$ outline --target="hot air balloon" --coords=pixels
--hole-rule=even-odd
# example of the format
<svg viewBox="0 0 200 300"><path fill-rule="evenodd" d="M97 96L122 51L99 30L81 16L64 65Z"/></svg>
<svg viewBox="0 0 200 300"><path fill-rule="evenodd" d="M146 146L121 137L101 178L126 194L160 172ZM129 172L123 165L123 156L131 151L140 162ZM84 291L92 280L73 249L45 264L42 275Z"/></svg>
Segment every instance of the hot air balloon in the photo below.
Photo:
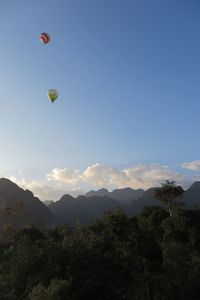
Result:
<svg viewBox="0 0 200 300"><path fill-rule="evenodd" d="M57 99L58 95L58 94L57 90L53 89L48 90L48 93L47 93L49 100L51 100L52 103Z"/></svg>
<svg viewBox="0 0 200 300"><path fill-rule="evenodd" d="M49 34L47 33L41 33L40 36L40 40L44 45L50 42L50 38L51 39Z"/></svg>

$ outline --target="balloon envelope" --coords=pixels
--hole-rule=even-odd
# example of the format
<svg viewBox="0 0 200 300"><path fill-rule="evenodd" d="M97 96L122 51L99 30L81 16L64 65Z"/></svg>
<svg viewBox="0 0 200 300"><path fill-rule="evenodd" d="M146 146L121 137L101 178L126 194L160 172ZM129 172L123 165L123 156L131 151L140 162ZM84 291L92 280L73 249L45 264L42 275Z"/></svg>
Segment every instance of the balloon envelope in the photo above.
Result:
<svg viewBox="0 0 200 300"><path fill-rule="evenodd" d="M44 45L50 42L50 38L51 39L49 34L47 33L41 33L40 36L40 40Z"/></svg>
<svg viewBox="0 0 200 300"><path fill-rule="evenodd" d="M57 90L53 89L48 90L48 94L47 92L48 97L51 101L52 103L58 98L58 94Z"/></svg>

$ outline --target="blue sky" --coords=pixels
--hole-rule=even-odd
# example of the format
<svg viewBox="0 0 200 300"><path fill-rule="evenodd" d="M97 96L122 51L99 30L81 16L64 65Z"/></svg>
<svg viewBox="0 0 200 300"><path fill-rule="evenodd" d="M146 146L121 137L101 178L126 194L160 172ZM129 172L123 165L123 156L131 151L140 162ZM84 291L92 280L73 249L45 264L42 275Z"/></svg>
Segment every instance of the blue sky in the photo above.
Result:
<svg viewBox="0 0 200 300"><path fill-rule="evenodd" d="M199 158L200 140L198 135L200 123L200 5L199 1L173 0L164 1L160 0L45 0L41 1L13 0L0 0L0 88L1 92L0 127L1 144L0 153L0 175L5 176L15 176L18 180L39 182L53 177L54 169L68 172L67 176L77 170L79 179L87 168L96 167L102 166L122 171L141 164L148 170L156 163L162 168L167 165L170 172L191 178L199 174ZM54 104L50 103L45 93L51 88L59 90L59 98ZM49 32L52 38L51 43L45 46L40 43L39 36L41 32ZM90 187L88 182L81 185L77 180L73 188ZM63 189L72 188L71 184L63 181ZM186 162L193 162L192 169L183 167ZM117 183L112 185L107 187L118 187ZM90 186L97 187L102 184L94 184Z"/></svg>

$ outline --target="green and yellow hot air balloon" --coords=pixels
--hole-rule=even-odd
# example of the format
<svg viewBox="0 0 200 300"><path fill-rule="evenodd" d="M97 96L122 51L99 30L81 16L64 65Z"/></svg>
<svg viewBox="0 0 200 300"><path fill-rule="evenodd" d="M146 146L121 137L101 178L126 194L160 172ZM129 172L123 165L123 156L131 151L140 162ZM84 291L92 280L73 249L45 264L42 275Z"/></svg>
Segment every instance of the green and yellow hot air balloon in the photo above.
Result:
<svg viewBox="0 0 200 300"><path fill-rule="evenodd" d="M47 94L50 101L51 99L52 104L58 97L58 91L54 89L52 89L48 90L48 93Z"/></svg>

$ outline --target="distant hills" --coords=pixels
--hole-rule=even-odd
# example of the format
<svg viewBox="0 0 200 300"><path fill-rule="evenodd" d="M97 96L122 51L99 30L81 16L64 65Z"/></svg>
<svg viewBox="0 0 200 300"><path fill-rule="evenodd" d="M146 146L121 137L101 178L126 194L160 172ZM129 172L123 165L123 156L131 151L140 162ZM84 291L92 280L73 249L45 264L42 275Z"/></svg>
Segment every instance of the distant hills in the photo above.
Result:
<svg viewBox="0 0 200 300"><path fill-rule="evenodd" d="M112 198L122 203L123 204L130 204L133 200L138 198L142 196L144 192L144 190L140 189L135 190L130 188L116 189L111 192L104 188L101 189L96 191L92 190L85 194L86 197L97 196L101 196L99 197L106 196Z"/></svg>
<svg viewBox="0 0 200 300"><path fill-rule="evenodd" d="M162 206L162 203L154 197L155 188L151 188L147 190L137 199L134 199L129 206L127 212L131 214L136 214L141 212L143 208L143 207L148 206Z"/></svg>
<svg viewBox="0 0 200 300"><path fill-rule="evenodd" d="M42 202L47 206L48 206L55 201L52 200L46 200Z"/></svg>
<svg viewBox="0 0 200 300"><path fill-rule="evenodd" d="M150 205L157 206L163 206L161 202L156 199L155 200L154 194L155 188L150 188L144 192L142 196L137 199L132 201L130 205L130 210L133 214L141 212L144 206L152 206ZM186 208L191 208L200 207L200 182L198 181L199 182L194 182L191 186L191 187L184 191L183 198L180 199L180 200Z"/></svg>
<svg viewBox="0 0 200 300"><path fill-rule="evenodd" d="M104 212L109 210L114 211L118 209L124 209L125 212L129 214L136 214L142 211L144 206L163 206L160 202L154 198L154 192L155 188L151 188L145 191L141 189L135 190L130 188L116 189L110 192L106 189L101 189L97 191L90 191L83 196L79 196L75 198L67 194L62 196L57 202L45 201L45 204L33 195L31 191L24 190L8 179L2 178L0 180L0 228L6 224L15 224L16 227L27 225L34 225L38 227L46 227L67 223L73 225L78 223L83 224L87 224L93 220L101 216ZM189 189L185 191L184 196L181 200L187 208L200 207L200 182L194 182Z"/></svg>
<svg viewBox="0 0 200 300"><path fill-rule="evenodd" d="M182 201L185 205L187 207L191 208L196 207L200 207L200 181L195 181L191 186L191 187L186 190L183 196L183 200Z"/></svg>
<svg viewBox="0 0 200 300"><path fill-rule="evenodd" d="M65 195L58 201L50 204L48 207L49 208L59 224L67 223L72 225L78 223L84 224L88 224L90 221L95 219L99 217L106 211L110 210L114 211L118 209L123 209L123 205L114 199L110 198L106 196L90 196L92 197L78 196L76 199L69 195Z"/></svg>
<svg viewBox="0 0 200 300"><path fill-rule="evenodd" d="M1 177L0 182L0 226L7 224L11 224L17 227L23 226L28 224L40 227L52 226L56 224L55 219L53 215L49 209L36 197L34 197L33 193L28 190L24 190L17 186L16 184L9 180Z"/></svg>

